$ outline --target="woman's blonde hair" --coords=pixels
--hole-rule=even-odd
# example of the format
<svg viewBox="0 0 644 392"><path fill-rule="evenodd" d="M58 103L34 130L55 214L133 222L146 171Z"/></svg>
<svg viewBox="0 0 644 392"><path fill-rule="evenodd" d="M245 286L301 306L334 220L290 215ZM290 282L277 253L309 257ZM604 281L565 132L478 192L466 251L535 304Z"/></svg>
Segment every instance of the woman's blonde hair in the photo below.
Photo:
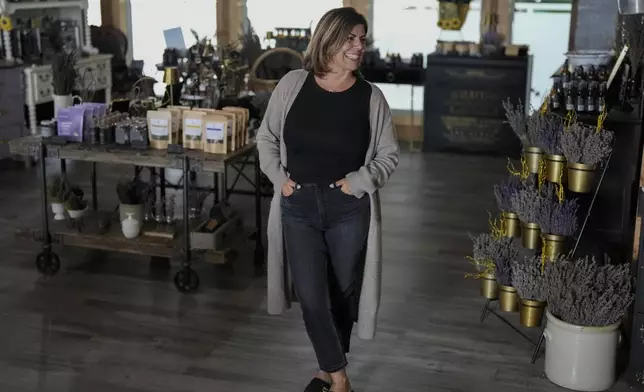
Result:
<svg viewBox="0 0 644 392"><path fill-rule="evenodd" d="M354 27L358 25L363 25L366 33L368 30L368 25L364 16L360 14L352 7L342 7L330 10L323 15L316 27L310 42L305 53L303 65L304 69L319 76L326 74L330 71L329 65L334 55L339 52L345 43Z"/></svg>

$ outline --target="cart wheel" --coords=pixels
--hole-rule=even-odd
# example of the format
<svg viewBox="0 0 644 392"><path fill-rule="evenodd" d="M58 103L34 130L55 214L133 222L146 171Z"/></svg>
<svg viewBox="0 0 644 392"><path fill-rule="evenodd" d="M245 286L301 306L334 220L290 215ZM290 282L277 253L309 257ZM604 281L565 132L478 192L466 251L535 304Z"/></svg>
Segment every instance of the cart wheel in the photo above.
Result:
<svg viewBox="0 0 644 392"><path fill-rule="evenodd" d="M38 271L44 275L48 276L52 276L56 274L60 268L60 260L58 256L54 252L48 251L44 251L39 254L36 259L36 264Z"/></svg>
<svg viewBox="0 0 644 392"><path fill-rule="evenodd" d="M198 275L195 271L190 268L186 267L177 272L175 276L174 282L177 289L181 292L185 293L194 291L198 288L200 283Z"/></svg>

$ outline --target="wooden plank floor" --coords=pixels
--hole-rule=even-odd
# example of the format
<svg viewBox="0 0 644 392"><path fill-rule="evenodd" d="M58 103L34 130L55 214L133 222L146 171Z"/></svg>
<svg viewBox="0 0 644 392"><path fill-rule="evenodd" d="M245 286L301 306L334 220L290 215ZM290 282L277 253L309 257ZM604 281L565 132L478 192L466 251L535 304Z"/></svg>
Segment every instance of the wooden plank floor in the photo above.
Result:
<svg viewBox="0 0 644 392"><path fill-rule="evenodd" d="M58 250L64 266L56 277L44 279L35 271L34 258L41 246L13 239L14 227L40 224L40 212L37 169L0 171L0 391L13 392L210 392L214 391L267 392L302 391L317 365L297 308L280 318L265 314L265 277L256 277L251 266L252 242L234 266L197 265L203 285L195 295L179 295L171 281L177 266L167 269L151 266L144 258L118 254L104 255L84 250ZM530 365L531 345L491 315L480 325L481 300L476 282L464 278L470 267L464 257L472 251L468 234L487 230L487 211L494 211L492 185L506 176L505 159L440 155L404 154L397 172L383 192L384 248L384 282L379 330L376 341L354 341L349 369L356 391L426 392L431 391L559 391L543 375L543 359ZM118 175L132 172L130 168L99 165L100 205L115 206L114 185ZM69 165L70 174L89 191L89 173L86 165ZM232 202L244 210L250 224L254 223L251 197L234 195ZM614 388L615 392L628 389L621 383Z"/></svg>

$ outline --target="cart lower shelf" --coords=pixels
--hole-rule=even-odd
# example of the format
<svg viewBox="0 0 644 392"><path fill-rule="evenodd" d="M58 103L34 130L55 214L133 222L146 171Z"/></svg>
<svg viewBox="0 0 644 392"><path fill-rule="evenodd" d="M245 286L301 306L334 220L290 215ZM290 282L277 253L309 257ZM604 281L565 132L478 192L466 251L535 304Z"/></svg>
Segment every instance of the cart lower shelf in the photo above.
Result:
<svg viewBox="0 0 644 392"><path fill-rule="evenodd" d="M183 254L183 221L179 220L168 226L163 225L166 229L156 230L172 234L145 235L144 232L155 229L156 223L144 225L139 236L129 240L123 235L117 214L106 212L89 212L81 219L69 219L58 221L52 220L49 230L52 244L156 257L181 260L183 268L177 274L174 281L178 289L183 292L194 291L199 284L197 274L190 267L192 261L197 258L205 262L213 264L226 264L234 258L237 252L252 234L240 227L226 244L226 248L214 250L191 250L189 258ZM40 272L46 275L55 275L60 267L60 259L49 247L37 256L36 264ZM41 242L45 242L43 230L30 228L21 228L16 231L16 237ZM199 222L195 222L191 227L196 226Z"/></svg>

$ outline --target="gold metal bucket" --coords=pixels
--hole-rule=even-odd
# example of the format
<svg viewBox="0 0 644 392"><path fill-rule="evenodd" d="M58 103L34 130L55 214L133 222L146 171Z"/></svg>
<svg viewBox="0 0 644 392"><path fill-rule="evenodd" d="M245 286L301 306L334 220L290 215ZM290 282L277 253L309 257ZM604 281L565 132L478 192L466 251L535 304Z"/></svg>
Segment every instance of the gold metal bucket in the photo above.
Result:
<svg viewBox="0 0 644 392"><path fill-rule="evenodd" d="M527 327L536 327L540 326L543 314L545 307L545 302L532 300L526 300L524 299L520 301L520 325Z"/></svg>
<svg viewBox="0 0 644 392"><path fill-rule="evenodd" d="M543 156L544 152L543 150L537 147L526 147L523 154L530 173L533 174L538 174L541 160Z"/></svg>
<svg viewBox="0 0 644 392"><path fill-rule="evenodd" d="M521 237L521 226L518 215L516 213L506 212L502 212L503 222L503 233L505 237Z"/></svg>
<svg viewBox="0 0 644 392"><path fill-rule="evenodd" d="M499 303L501 311L510 312L516 312L519 310L518 301L518 297L517 290L510 286L499 285Z"/></svg>
<svg viewBox="0 0 644 392"><path fill-rule="evenodd" d="M564 253L566 245L565 241L566 237L564 236L548 234L544 234L543 236L545 243L545 256L548 261L554 261L560 254Z"/></svg>
<svg viewBox="0 0 644 392"><path fill-rule="evenodd" d="M481 279L481 283L480 292L481 296L487 299L493 300L498 298L498 285L495 274L491 273L492 274L485 274Z"/></svg>
<svg viewBox="0 0 644 392"><path fill-rule="evenodd" d="M553 183L559 183L561 179L562 184L567 182L566 160L565 156L559 155L545 155L546 165L546 180Z"/></svg>
<svg viewBox="0 0 644 392"><path fill-rule="evenodd" d="M591 193L595 174L595 168L594 166L576 163L568 163L567 167L568 177L568 189L573 192L582 193Z"/></svg>
<svg viewBox="0 0 644 392"><path fill-rule="evenodd" d="M524 248L533 250L540 248L541 238L541 231L539 225L535 223L522 223L522 244Z"/></svg>

